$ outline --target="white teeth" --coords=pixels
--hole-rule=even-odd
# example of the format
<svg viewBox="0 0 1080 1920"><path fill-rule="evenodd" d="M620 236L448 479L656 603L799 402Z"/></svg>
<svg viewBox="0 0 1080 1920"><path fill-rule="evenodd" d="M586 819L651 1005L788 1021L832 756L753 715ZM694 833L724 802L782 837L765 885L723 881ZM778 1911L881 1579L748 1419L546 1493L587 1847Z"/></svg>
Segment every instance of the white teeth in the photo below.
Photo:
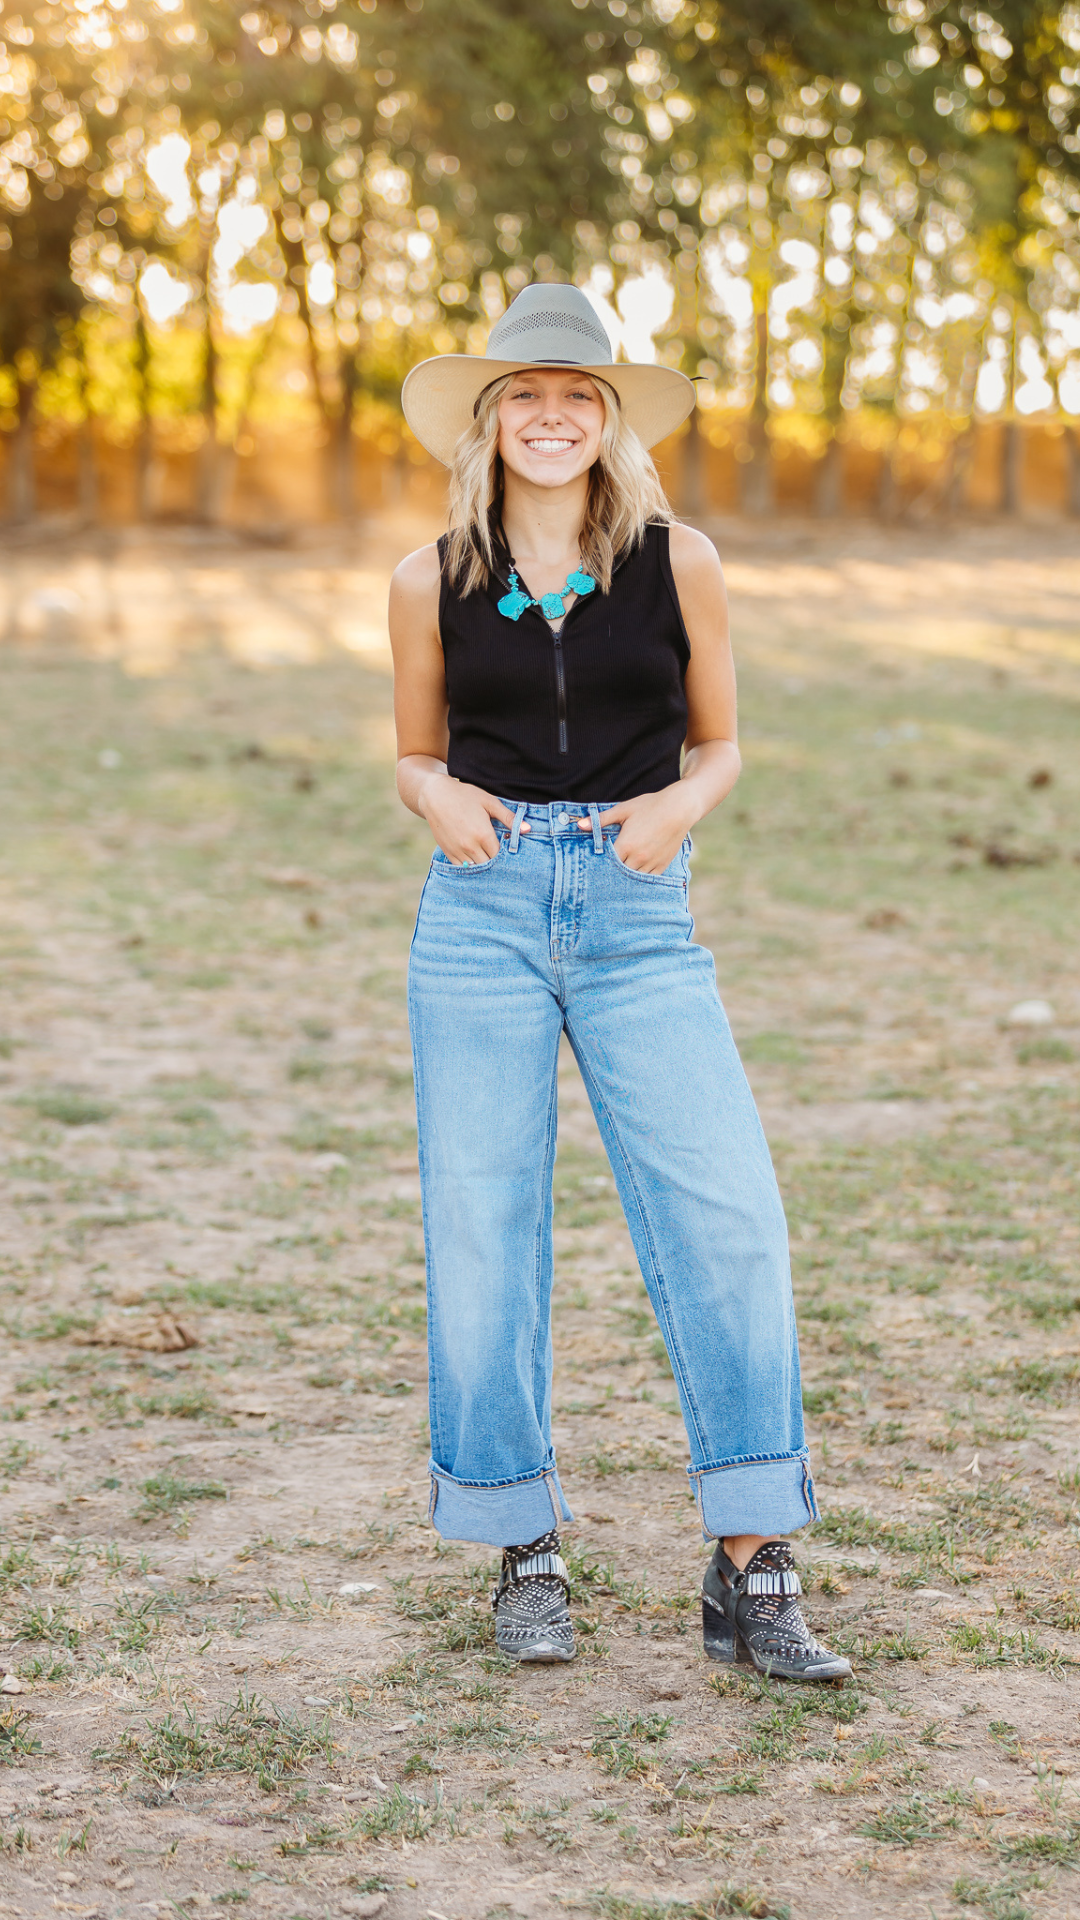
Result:
<svg viewBox="0 0 1080 1920"><path fill-rule="evenodd" d="M536 439L525 442L530 450L542 453L559 453L569 449L576 443L566 439Z"/></svg>

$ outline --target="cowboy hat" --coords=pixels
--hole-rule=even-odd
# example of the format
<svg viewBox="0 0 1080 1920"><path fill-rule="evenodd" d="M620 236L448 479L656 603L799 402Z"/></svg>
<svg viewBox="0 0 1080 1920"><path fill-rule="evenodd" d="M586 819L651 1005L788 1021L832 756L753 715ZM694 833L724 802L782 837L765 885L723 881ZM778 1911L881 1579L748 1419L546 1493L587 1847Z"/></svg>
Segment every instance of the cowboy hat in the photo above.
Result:
<svg viewBox="0 0 1080 1920"><path fill-rule="evenodd" d="M459 437L471 423L480 394L496 379L527 366L576 368L604 380L618 394L624 420L647 448L677 429L693 410L696 395L690 378L672 369L655 365L614 363L607 334L589 300L578 288L565 284L536 283L522 290L492 328L484 355L444 354L421 362L409 372L402 389L402 405L407 422L421 444L446 466L451 464Z"/></svg>

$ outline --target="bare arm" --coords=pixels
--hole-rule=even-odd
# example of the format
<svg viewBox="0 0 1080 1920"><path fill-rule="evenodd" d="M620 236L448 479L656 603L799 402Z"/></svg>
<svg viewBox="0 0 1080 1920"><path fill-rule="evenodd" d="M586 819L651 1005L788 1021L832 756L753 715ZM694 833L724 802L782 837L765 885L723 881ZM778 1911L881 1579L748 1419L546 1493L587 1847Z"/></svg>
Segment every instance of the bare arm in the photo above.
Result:
<svg viewBox="0 0 1080 1920"><path fill-rule="evenodd" d="M454 863L477 862L493 857L499 849L492 821L495 817L512 826L514 817L495 798L477 787L454 780L447 772L448 726L444 661L438 628L439 564L437 549L431 545L408 556L395 571L390 590L389 622L394 664L394 702L398 747L397 788L405 806L428 821L438 844Z"/></svg>
<svg viewBox="0 0 1080 1920"><path fill-rule="evenodd" d="M625 864L638 871L661 872L670 863L688 830L723 800L735 785L741 766L737 743L735 674L729 639L726 590L720 561L711 541L691 528L675 524L669 532L672 570L692 653L685 681L688 714L686 746L681 780L655 794L643 795L610 810L601 820L620 823L618 854Z"/></svg>

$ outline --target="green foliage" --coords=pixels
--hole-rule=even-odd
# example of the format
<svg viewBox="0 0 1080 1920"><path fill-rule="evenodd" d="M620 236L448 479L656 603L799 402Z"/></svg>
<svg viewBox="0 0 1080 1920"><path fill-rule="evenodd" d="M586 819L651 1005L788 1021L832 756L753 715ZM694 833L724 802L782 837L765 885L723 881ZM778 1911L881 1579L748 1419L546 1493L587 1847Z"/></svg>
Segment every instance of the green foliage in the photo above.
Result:
<svg viewBox="0 0 1080 1920"><path fill-rule="evenodd" d="M22 1757L32 1755L41 1751L41 1742L28 1731L30 1716L9 1708L0 1711L0 1764L17 1764Z"/></svg>
<svg viewBox="0 0 1080 1920"><path fill-rule="evenodd" d="M956 1814L942 1816L933 1800L919 1792L883 1807L857 1829L867 1837L906 1848L941 1837L946 1832L955 1829L959 1824Z"/></svg>
<svg viewBox="0 0 1080 1920"><path fill-rule="evenodd" d="M790 1920L791 1907L760 1889L742 1887L728 1881L699 1900L691 1901L654 1902L629 1898L604 1891L594 1893L589 1900L589 1909L603 1920L722 1920L722 1916L747 1916L749 1920Z"/></svg>
<svg viewBox="0 0 1080 1920"><path fill-rule="evenodd" d="M186 1705L180 1715L171 1712L139 1732L127 1730L113 1749L96 1755L118 1766L129 1760L151 1775L202 1774L213 1772L243 1773L253 1778L263 1791L273 1791L281 1780L302 1771L316 1759L331 1762L332 1744L328 1722L316 1723L240 1689L236 1701L205 1722Z"/></svg>
<svg viewBox="0 0 1080 1920"><path fill-rule="evenodd" d="M830 485L829 445L856 401L886 435L932 401L953 420L971 417L974 377L995 301L1008 301L1010 346L1048 336L1045 313L1070 300L1079 160L1067 14L1002 0L993 34L954 3L930 13L866 4L839 15L831 0L777 0L763 34L755 0L713 9L694 24L684 7L654 7L626 36L603 9L505 0L426 0L422 32L407 7L337 0L333 22L279 0L246 14L208 0L132 0L85 25L85 8L60 0L42 33L7 11L0 23L20 144L0 206L5 281L0 342L15 513L32 511L34 407L74 424L94 413L144 437L153 417L200 416L206 435L194 507L216 512L222 488L216 448L263 408L324 427L341 495L354 420L386 429L406 366L430 352L459 347L528 280L599 272L613 282L650 259L668 257L677 295L664 353L745 407L744 345L706 287L698 252L717 243L745 275L762 330L747 443L751 467L768 459L768 418L786 386ZM223 206L242 184L271 216L238 265L240 278L288 295L272 320L242 339L223 326L210 264ZM782 325L769 326L769 292L788 280L790 242L841 263ZM163 264L188 288L186 310L171 327L149 323L140 275L144 263ZM168 195L148 158L165 129L187 138L190 196ZM790 1068L803 1063L789 1036L760 1034L757 1058ZM302 357L313 374L306 399L293 398L284 367ZM930 286L942 316L923 317Z"/></svg>
<svg viewBox="0 0 1080 1920"><path fill-rule="evenodd" d="M403 1839L407 1841L418 1841L427 1837L438 1821L438 1811L395 1785L388 1794L360 1812L355 1825L356 1834L369 1839Z"/></svg>
<svg viewBox="0 0 1080 1920"><path fill-rule="evenodd" d="M25 1104L32 1107L42 1118L49 1119L68 1127L79 1127L102 1122L110 1118L115 1111L114 1106L76 1088L58 1088L27 1096Z"/></svg>
<svg viewBox="0 0 1080 1920"><path fill-rule="evenodd" d="M12 1440L0 1449L0 1478L7 1482L17 1475L28 1465L34 1450L25 1442Z"/></svg>
<svg viewBox="0 0 1080 1920"><path fill-rule="evenodd" d="M143 1501L135 1516L146 1522L158 1517L171 1514L184 1504L205 1499L227 1499L227 1490L221 1482L193 1482L185 1480L168 1469L141 1482Z"/></svg>
<svg viewBox="0 0 1080 1920"><path fill-rule="evenodd" d="M1040 1882L1034 1877L1010 1878L993 1882L982 1880L966 1874L959 1877L951 1888L952 1898L961 1906L980 1908L992 1920L1031 1920L1031 1910L1022 1898L1023 1893Z"/></svg>
<svg viewBox="0 0 1080 1920"><path fill-rule="evenodd" d="M62 1603L56 1606L47 1601L38 1601L28 1606L15 1623L14 1636L15 1640L43 1641L70 1649L78 1648L81 1629L72 1619L68 1608Z"/></svg>

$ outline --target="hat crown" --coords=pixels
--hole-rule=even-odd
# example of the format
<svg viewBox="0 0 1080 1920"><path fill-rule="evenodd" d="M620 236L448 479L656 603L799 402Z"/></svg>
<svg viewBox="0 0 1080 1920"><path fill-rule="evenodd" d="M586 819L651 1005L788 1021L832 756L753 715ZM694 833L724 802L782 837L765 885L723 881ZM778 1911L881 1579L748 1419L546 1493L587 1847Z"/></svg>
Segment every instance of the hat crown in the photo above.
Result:
<svg viewBox="0 0 1080 1920"><path fill-rule="evenodd" d="M522 364L543 365L589 365L612 364L613 357L608 335L587 297L578 288L565 284L536 283L523 289L492 328L484 357L503 360L519 358Z"/></svg>

